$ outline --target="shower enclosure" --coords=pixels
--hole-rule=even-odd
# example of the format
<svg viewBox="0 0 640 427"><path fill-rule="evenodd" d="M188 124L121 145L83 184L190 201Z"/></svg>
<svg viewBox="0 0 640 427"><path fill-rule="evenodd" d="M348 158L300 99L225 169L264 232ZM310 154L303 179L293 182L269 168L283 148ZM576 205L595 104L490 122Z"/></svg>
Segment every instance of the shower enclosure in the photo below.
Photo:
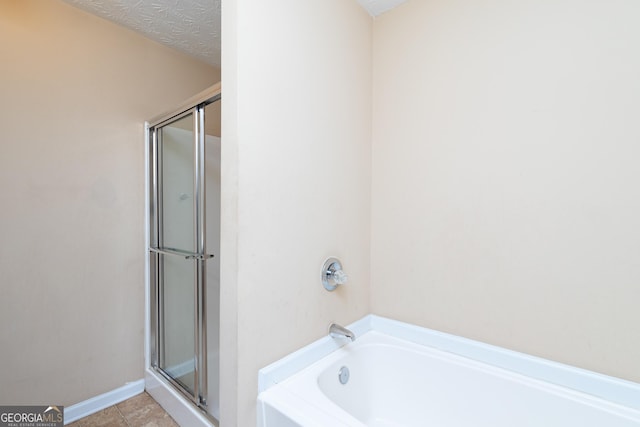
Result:
<svg viewBox="0 0 640 427"><path fill-rule="evenodd" d="M219 418L219 305L220 270L219 266L220 214L220 89L218 85L191 99L187 105L174 113L166 115L150 123L148 131L149 193L149 324L149 369L199 409L215 420Z"/></svg>

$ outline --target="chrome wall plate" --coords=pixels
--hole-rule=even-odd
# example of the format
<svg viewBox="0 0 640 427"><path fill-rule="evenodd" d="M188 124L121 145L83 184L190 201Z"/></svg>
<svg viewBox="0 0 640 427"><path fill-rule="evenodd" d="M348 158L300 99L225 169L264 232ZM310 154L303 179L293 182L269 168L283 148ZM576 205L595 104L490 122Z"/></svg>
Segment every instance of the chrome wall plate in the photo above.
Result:
<svg viewBox="0 0 640 427"><path fill-rule="evenodd" d="M322 267L321 276L321 280L323 285L326 290L330 291L334 291L337 287L339 285L345 284L348 280L348 276L342 271L342 264L337 258L333 257L328 257L324 262Z"/></svg>

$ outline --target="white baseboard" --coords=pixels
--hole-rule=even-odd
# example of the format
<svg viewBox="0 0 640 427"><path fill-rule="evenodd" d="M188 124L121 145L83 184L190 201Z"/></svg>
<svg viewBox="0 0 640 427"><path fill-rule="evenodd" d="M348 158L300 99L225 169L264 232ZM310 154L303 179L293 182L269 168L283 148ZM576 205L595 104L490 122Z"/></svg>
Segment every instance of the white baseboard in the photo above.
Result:
<svg viewBox="0 0 640 427"><path fill-rule="evenodd" d="M145 383L144 378L136 381L130 382L121 387L102 394L76 404L68 407L64 407L64 415L65 425L87 416L90 415L115 404L119 403L144 391L145 387Z"/></svg>

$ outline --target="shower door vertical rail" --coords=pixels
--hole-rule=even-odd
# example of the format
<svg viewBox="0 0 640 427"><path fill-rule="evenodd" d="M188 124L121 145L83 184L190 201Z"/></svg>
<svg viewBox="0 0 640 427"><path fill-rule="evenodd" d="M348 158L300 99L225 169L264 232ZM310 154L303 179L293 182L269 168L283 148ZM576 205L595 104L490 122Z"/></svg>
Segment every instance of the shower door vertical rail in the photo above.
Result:
<svg viewBox="0 0 640 427"><path fill-rule="evenodd" d="M198 404L206 409L208 392L207 361L207 339L206 296L206 251L206 191L205 162L205 128L204 103L195 108L194 115L194 124L196 144L195 150L195 209L196 219L195 224L197 252L201 256L196 262L197 266L196 277L196 299L195 303L196 311L196 356L198 391Z"/></svg>
<svg viewBox="0 0 640 427"><path fill-rule="evenodd" d="M149 127L150 195L149 207L150 217L150 241L149 254L150 258L151 308L151 329L150 346L151 366L176 388L197 405L206 411L207 404L207 338L206 324L206 260L214 256L206 253L206 236L205 163L205 153L204 110L205 102ZM169 153L164 153L163 134L164 127L177 133L183 133L186 120L191 115L193 134L192 142L193 152L192 160L193 172L193 207L192 238L185 239L189 243L181 247L165 240L165 204L163 187L165 180L172 171L166 170L163 159ZM165 309L170 303L166 294L167 284L165 274L170 265L181 265L184 270L185 263L191 263L193 271L193 320L193 375L190 374L190 361L170 367L168 351L167 345L169 333L167 325L168 320ZM187 193L182 193L179 201L185 201L190 197ZM179 376L179 372L186 370L185 380ZM180 122L185 122L171 130L171 125Z"/></svg>

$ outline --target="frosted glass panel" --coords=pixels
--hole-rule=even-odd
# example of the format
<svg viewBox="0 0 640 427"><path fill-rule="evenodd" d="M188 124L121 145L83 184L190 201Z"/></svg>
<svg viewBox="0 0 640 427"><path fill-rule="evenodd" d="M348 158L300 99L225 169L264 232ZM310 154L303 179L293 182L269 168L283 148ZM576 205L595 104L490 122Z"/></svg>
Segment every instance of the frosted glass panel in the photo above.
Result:
<svg viewBox="0 0 640 427"><path fill-rule="evenodd" d="M161 247L191 252L195 252L194 181L194 133L193 113L188 115L159 129L159 148L160 211ZM170 376L178 382L190 393L194 394L195 382L195 282L196 268L195 261L174 255L163 255L162 276L162 295L161 308L162 318L160 367Z"/></svg>
<svg viewBox="0 0 640 427"><path fill-rule="evenodd" d="M163 257L162 303L162 348L163 356L160 360L160 368L185 387L189 392L193 394L195 373L194 371L195 349L194 343L195 329L194 321L195 317L195 261L176 256L167 255Z"/></svg>
<svg viewBox="0 0 640 427"><path fill-rule="evenodd" d="M162 190L161 199L161 224L163 241L159 243L165 248L172 248L190 252L195 251L194 232L194 146L193 115L191 114L159 129L159 148L161 155L161 186Z"/></svg>

